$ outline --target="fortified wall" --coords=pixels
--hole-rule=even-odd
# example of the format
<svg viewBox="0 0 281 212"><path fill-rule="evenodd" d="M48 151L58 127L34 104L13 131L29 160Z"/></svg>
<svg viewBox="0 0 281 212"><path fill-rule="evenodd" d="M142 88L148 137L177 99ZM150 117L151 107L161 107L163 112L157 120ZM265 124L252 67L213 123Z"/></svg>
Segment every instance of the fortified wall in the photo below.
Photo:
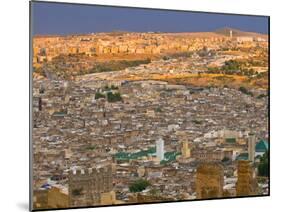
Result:
<svg viewBox="0 0 281 212"><path fill-rule="evenodd" d="M112 181L112 169L111 164L107 166L95 169L79 169L75 171L70 172L69 177L69 201L71 207L82 206L99 205L101 202L101 194L106 193L112 191L113 186Z"/></svg>
<svg viewBox="0 0 281 212"><path fill-rule="evenodd" d="M224 175L224 173L223 166L217 163L210 163L206 162L201 164L200 164L197 169L196 180L196 193L197 199L198 199L219 198L224 196L223 195Z"/></svg>
<svg viewBox="0 0 281 212"><path fill-rule="evenodd" d="M118 36L109 36L108 34L96 35L91 34L82 36L69 36L47 37L35 37L33 40L33 64L39 64L45 61L50 61L55 57L59 55L80 54L85 54L89 56L105 55L130 54L139 55L137 54L154 55L170 52L179 52L199 50L207 46L210 48L215 48L220 44L228 40L230 38L223 36L218 36L198 38L180 35L146 34L131 33Z"/></svg>
<svg viewBox="0 0 281 212"><path fill-rule="evenodd" d="M258 188L257 181L255 175L254 169L252 166L250 161L242 160L240 161L238 161L238 180L236 186L236 195L238 196L242 196L257 195L257 186Z"/></svg>

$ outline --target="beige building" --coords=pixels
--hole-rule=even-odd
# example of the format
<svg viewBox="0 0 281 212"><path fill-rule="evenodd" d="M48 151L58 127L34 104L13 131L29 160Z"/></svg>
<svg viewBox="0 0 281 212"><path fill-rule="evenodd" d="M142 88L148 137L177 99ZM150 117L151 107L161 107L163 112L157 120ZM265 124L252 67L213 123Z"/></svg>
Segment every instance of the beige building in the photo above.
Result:
<svg viewBox="0 0 281 212"><path fill-rule="evenodd" d="M251 164L250 161L246 161L243 160L239 161L238 162L238 180L236 186L236 195L239 196L243 196L256 195L257 193L257 187L258 187L257 183L254 169Z"/></svg>
<svg viewBox="0 0 281 212"><path fill-rule="evenodd" d="M219 164L215 163L209 163L205 162L205 163L200 164L197 169L196 176L196 197L197 199L201 199L216 198L223 197L224 174L223 166Z"/></svg>
<svg viewBox="0 0 281 212"><path fill-rule="evenodd" d="M190 158L191 155L191 151L190 150L188 141L182 141L182 145L181 149L182 157L185 158Z"/></svg>
<svg viewBox="0 0 281 212"><path fill-rule="evenodd" d="M112 169L111 165L110 165L99 168L97 168L82 170L77 170L69 173L69 190L70 206L73 207L96 205L101 204L101 197L103 193L111 192L113 187L112 182ZM105 195L103 201L106 201L110 198Z"/></svg>

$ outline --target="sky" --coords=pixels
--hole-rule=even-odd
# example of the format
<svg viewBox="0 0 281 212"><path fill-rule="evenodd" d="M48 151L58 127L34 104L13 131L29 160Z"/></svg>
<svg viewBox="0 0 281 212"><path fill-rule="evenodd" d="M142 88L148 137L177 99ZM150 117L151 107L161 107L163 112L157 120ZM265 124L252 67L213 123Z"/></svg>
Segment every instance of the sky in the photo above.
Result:
<svg viewBox="0 0 281 212"><path fill-rule="evenodd" d="M150 31L157 32L194 32L213 31L225 27L229 27L251 32L268 33L268 17L256 16L228 15L222 14L178 11L143 9L115 7L110 7L91 5L73 4L42 2L32 2L32 12L31 16L32 24L32 31L33 35L55 35L78 34L102 32L120 31L141 32L146 32Z"/></svg>

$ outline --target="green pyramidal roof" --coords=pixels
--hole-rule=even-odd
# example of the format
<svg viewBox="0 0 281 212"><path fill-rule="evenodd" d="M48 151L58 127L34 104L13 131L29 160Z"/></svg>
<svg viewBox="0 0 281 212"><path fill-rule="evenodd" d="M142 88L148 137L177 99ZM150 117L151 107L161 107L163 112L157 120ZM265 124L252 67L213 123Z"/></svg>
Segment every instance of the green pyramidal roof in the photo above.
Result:
<svg viewBox="0 0 281 212"><path fill-rule="evenodd" d="M268 151L268 142L264 140L260 140L256 145L256 152L264 152Z"/></svg>

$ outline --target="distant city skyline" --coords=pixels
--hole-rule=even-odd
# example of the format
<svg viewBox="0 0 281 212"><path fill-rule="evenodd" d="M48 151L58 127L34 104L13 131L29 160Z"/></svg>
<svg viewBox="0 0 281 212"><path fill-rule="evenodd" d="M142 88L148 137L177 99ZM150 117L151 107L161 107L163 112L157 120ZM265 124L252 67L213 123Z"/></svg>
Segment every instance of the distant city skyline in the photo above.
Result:
<svg viewBox="0 0 281 212"><path fill-rule="evenodd" d="M118 31L141 32L199 32L214 31L220 28L228 27L238 29L243 31L256 32L266 34L268 33L268 18L264 16L258 16L236 15L196 12L150 9L115 7L92 5L44 2L32 2L32 23L33 35L55 35L78 34Z"/></svg>

